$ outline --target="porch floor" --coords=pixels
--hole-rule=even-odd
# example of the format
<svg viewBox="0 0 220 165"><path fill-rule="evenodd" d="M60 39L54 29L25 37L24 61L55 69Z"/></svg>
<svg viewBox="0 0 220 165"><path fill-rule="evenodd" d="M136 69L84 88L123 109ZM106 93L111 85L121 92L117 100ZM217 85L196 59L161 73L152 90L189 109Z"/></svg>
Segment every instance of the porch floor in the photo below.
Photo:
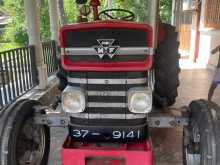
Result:
<svg viewBox="0 0 220 165"><path fill-rule="evenodd" d="M182 165L182 128L178 128L174 129L154 129L152 137L153 141L154 149L154 153L156 162L155 165ZM206 99L210 83L211 83L213 72L212 70L185 70L181 72L180 80L181 84L179 91L179 96L176 103L173 107L178 108L189 104L191 100L199 99L203 98ZM51 146L51 153L50 158L49 165L61 165L60 159L60 155L59 151L66 133L65 129L59 128L61 129L52 129L52 137L53 135ZM216 91L215 96L213 100L220 105L220 87Z"/></svg>

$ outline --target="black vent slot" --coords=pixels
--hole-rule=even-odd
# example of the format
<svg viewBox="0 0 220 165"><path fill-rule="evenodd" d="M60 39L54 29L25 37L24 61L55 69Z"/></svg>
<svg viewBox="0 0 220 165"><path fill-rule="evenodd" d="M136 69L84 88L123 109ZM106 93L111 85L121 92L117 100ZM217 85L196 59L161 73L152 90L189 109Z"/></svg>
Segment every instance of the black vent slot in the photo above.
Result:
<svg viewBox="0 0 220 165"><path fill-rule="evenodd" d="M101 29L93 29L89 30L89 29L86 30L70 31L65 34L66 40L66 47L91 47L95 45L99 45L97 41L97 39L115 39L114 45L118 45L121 47L139 47L143 46L143 47L147 45L147 36L146 32L142 30L128 29L122 29L118 28L114 29L103 28Z"/></svg>

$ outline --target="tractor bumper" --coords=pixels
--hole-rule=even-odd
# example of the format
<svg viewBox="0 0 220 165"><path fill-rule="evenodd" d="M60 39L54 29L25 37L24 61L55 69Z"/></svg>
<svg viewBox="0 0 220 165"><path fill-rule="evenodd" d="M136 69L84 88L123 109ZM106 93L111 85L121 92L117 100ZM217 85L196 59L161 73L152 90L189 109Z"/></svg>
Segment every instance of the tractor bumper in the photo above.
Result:
<svg viewBox="0 0 220 165"><path fill-rule="evenodd" d="M153 165L153 155L152 151L151 142L149 141L141 142L137 143L119 144L114 143L110 144L105 144L99 143L101 144L93 143L86 143L76 142L72 140L68 137L65 142L62 149L61 153L62 165L73 165L71 164L78 165Z"/></svg>

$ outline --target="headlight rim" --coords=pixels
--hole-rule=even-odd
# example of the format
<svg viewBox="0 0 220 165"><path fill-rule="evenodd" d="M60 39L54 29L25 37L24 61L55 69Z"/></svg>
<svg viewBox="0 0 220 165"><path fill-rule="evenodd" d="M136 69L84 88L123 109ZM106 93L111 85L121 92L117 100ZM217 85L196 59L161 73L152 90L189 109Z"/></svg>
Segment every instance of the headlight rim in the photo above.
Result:
<svg viewBox="0 0 220 165"><path fill-rule="evenodd" d="M151 112L152 111L153 101L153 94L152 94L153 92L151 88L147 87L135 87L131 88L128 90L127 99L128 108L131 113L140 114L147 114ZM132 101L131 103L132 97L135 94L139 94L137 93L142 93L143 95L143 93L149 97L151 104L150 102L150 106L148 106L148 107L145 111L141 112L139 110L135 110L132 106Z"/></svg>
<svg viewBox="0 0 220 165"><path fill-rule="evenodd" d="M67 113L68 114L72 114L81 113L85 111L86 105L86 100L85 91L80 87L67 86L62 93L61 98L61 103L63 112ZM81 109L76 111L75 111L72 109L67 109L65 110L64 100L65 94L69 94L70 93L74 93L79 95L82 99L81 101L82 105Z"/></svg>

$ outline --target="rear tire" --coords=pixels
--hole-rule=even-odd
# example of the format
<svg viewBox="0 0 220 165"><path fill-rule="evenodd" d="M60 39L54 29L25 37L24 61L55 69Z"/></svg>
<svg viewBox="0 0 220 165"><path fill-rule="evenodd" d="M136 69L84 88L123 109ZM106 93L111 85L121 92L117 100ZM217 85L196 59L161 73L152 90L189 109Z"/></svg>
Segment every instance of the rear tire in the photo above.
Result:
<svg viewBox="0 0 220 165"><path fill-rule="evenodd" d="M155 57L154 60L155 80L154 101L154 105L157 107L167 107L173 105L175 102L176 97L178 96L178 92L177 89L179 85L179 75L180 71L179 62L180 55L178 51L179 43L177 40L178 34L173 26L166 24L162 24L165 33L165 37L163 41L160 44L156 51Z"/></svg>
<svg viewBox="0 0 220 165"><path fill-rule="evenodd" d="M190 104L189 109L190 109L189 116L189 124L188 126L184 128L184 133L183 154L183 159L184 165L219 165L220 163L220 155L219 157L220 149L220 107L214 103L203 100L197 100L199 101L194 101Z"/></svg>
<svg viewBox="0 0 220 165"><path fill-rule="evenodd" d="M38 125L34 123L33 119L35 110L33 107L40 104L38 102L29 100L22 100L12 106L8 109L6 109L4 114L1 117L1 123L2 127L0 133L1 137L0 145L1 149L0 164L9 165L24 165L28 164L33 165L47 165L48 160L49 156L50 146L50 131L49 127L42 125Z"/></svg>

